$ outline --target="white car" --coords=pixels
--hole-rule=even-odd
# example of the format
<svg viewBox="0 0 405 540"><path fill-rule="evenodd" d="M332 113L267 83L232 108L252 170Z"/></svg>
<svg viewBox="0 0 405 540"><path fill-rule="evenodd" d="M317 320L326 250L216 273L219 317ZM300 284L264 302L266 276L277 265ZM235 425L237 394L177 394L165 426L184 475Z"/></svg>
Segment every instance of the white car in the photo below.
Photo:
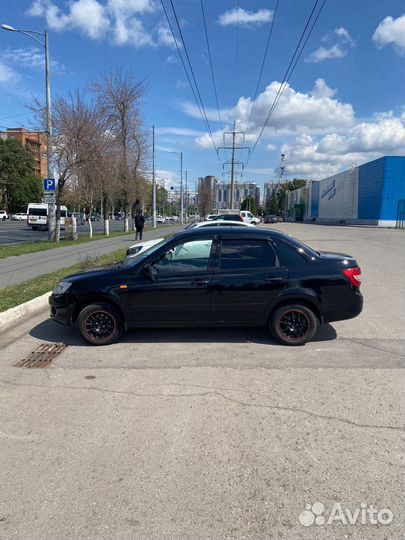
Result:
<svg viewBox="0 0 405 540"><path fill-rule="evenodd" d="M11 218L13 220L21 221L23 220L27 220L28 216L27 213L15 213L17 214L13 214Z"/></svg>
<svg viewBox="0 0 405 540"><path fill-rule="evenodd" d="M6 211L4 210L0 210L0 220L6 221L4 220L8 219L8 215Z"/></svg>
<svg viewBox="0 0 405 540"><path fill-rule="evenodd" d="M126 259L129 259L137 256L156 244L164 240L164 238L157 238L159 239L155 239L146 241L140 241L134 244L127 249L126 256L127 254Z"/></svg>
<svg viewBox="0 0 405 540"><path fill-rule="evenodd" d="M255 224L260 224L261 221L260 218L256 217L249 211L241 211L240 214L244 222Z"/></svg>
<svg viewBox="0 0 405 540"><path fill-rule="evenodd" d="M195 222L194 222L187 226L186 229L197 227L205 227L226 226L235 226L250 227L254 227L254 225L246 222L241 221L225 220L207 220L209 221Z"/></svg>
<svg viewBox="0 0 405 540"><path fill-rule="evenodd" d="M156 223L163 224L164 224L166 220L165 218L161 216L157 216L156 219Z"/></svg>

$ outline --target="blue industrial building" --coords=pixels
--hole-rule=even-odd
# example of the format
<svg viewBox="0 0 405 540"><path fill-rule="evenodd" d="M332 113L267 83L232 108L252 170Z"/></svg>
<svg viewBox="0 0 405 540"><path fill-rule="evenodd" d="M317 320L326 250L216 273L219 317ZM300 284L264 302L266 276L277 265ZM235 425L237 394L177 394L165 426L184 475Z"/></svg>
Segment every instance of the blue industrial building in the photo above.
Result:
<svg viewBox="0 0 405 540"><path fill-rule="evenodd" d="M361 224L393 227L397 226L404 227L405 213L405 156L385 156L317 182L311 182L307 186L291 192L287 199L287 215L293 219L300 215L303 220L322 223Z"/></svg>

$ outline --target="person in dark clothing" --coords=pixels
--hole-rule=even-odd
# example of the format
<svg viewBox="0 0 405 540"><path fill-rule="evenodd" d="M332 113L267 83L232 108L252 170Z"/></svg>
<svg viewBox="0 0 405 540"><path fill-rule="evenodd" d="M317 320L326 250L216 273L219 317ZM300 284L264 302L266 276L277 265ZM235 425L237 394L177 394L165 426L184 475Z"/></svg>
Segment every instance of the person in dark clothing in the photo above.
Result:
<svg viewBox="0 0 405 540"><path fill-rule="evenodd" d="M142 240L142 236L145 220L144 216L143 216L140 212L135 215L135 223L136 235L135 240L138 240L138 236L139 236L139 240Z"/></svg>

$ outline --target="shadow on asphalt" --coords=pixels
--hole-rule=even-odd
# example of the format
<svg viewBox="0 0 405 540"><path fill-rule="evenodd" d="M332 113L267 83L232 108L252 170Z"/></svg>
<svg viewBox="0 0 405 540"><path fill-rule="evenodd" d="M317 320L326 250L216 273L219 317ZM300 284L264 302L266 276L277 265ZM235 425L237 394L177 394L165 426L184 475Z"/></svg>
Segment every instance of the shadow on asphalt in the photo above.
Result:
<svg viewBox="0 0 405 540"><path fill-rule="evenodd" d="M273 340L265 328L251 328L169 328L128 330L121 338L120 343L212 343L256 343L280 346L280 344ZM36 339L53 343L63 343L70 346L89 346L81 338L75 328L67 327L48 319L30 330L29 334ZM329 323L320 328L313 341L318 342L329 341L337 339L336 331Z"/></svg>

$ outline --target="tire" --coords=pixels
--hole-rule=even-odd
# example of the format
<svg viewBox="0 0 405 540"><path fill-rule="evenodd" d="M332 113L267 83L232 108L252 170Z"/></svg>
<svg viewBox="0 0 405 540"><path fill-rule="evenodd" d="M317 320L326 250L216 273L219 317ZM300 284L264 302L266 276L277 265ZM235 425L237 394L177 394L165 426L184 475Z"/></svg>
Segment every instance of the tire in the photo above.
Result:
<svg viewBox="0 0 405 540"><path fill-rule="evenodd" d="M38 227L36 226L32 226L32 230L34 231L38 230Z"/></svg>
<svg viewBox="0 0 405 540"><path fill-rule="evenodd" d="M272 334L276 340L283 344L291 346L297 346L305 344L313 338L317 331L319 325L318 318L311 309L304 305L296 304L282 306L274 311L270 319L270 329Z"/></svg>
<svg viewBox="0 0 405 540"><path fill-rule="evenodd" d="M87 305L79 314L77 321L78 330L81 336L84 340L92 345L98 346L111 344L117 341L122 335L124 327L122 317L118 310L112 305L103 303Z"/></svg>

